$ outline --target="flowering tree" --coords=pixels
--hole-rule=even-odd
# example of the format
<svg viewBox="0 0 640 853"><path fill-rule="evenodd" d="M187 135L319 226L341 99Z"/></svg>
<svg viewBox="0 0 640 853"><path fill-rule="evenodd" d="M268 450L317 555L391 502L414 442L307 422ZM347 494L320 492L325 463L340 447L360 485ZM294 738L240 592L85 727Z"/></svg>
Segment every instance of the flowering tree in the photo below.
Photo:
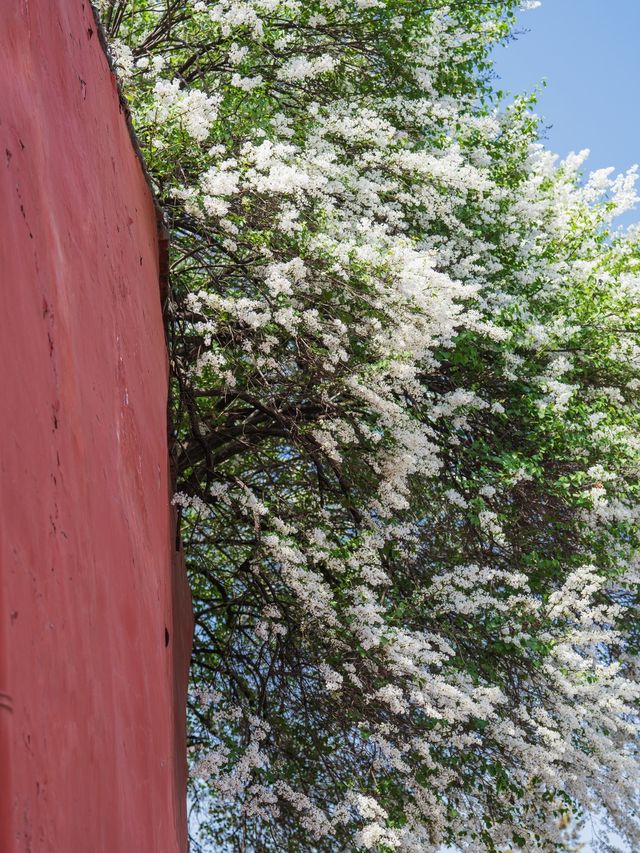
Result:
<svg viewBox="0 0 640 853"><path fill-rule="evenodd" d="M103 0L100 10L152 180L171 232L170 340L174 453L179 476L178 503L195 604L196 626L190 710L194 799L207 804L200 832L220 851L436 851L445 843L466 851L566 850L560 819L598 810L638 850L637 705L638 439L640 231L611 232L611 218L634 203L634 175L580 174L585 152L558 163L538 142L538 124L525 99L502 111L491 87L490 50L510 33L512 0L346 0Z"/></svg>

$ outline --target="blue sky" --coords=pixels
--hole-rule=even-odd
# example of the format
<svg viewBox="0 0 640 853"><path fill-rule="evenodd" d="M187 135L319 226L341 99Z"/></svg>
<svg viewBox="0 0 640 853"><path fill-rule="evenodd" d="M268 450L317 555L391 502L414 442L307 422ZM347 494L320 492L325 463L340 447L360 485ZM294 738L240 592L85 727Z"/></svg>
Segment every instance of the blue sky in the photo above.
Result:
<svg viewBox="0 0 640 853"><path fill-rule="evenodd" d="M563 156L572 150L591 149L591 155L584 167L590 170L610 166L620 172L640 160L640 0L542 0L542 6L533 10L520 12L518 17L520 33L515 41L495 52L495 60L499 87L514 93L534 91L544 79L548 84L540 93L536 110L550 126L545 141L548 147ZM638 209L619 220L626 223L640 220Z"/></svg>

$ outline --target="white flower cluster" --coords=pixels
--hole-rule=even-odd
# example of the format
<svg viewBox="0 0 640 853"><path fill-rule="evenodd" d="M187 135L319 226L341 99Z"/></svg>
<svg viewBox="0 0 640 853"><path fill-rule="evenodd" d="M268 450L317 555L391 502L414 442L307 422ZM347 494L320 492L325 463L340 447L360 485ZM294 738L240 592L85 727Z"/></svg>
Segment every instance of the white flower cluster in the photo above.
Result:
<svg viewBox="0 0 640 853"><path fill-rule="evenodd" d="M210 829L223 851L241 828L251 849L436 851L448 843L468 851L563 849L557 811L602 810L634 848L640 848L637 779L637 668L633 610L638 583L640 318L639 231L607 233L612 218L635 203L635 173L579 176L587 151L559 162L538 143L537 122L524 98L501 111L483 73L493 42L506 35L515 2L459 3L436 10L392 0L240 0L188 3L178 16L171 4L133 0L131 17L116 15L115 53L152 174L173 231L171 329L178 492L198 617L193 679L217 699L193 710L194 768L209 790Z"/></svg>

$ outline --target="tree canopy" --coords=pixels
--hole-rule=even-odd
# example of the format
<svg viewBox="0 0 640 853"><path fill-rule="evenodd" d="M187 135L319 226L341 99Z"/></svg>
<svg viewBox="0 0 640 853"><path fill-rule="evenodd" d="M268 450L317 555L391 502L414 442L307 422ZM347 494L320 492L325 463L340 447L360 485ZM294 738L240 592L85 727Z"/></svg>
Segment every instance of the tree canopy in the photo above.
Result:
<svg viewBox="0 0 640 853"><path fill-rule="evenodd" d="M581 173L586 151L560 162L544 148L530 98L502 106L492 77L491 50L511 33L517 2L493 0L103 0L100 10L142 151L171 235L170 341L172 446L179 479L177 496L196 616L189 717L193 801L202 804L199 832L206 850L319 853L354 851L487 851L568 849L560 818L597 812L638 850L638 617L640 229L613 230L611 220L635 202L634 174Z"/></svg>

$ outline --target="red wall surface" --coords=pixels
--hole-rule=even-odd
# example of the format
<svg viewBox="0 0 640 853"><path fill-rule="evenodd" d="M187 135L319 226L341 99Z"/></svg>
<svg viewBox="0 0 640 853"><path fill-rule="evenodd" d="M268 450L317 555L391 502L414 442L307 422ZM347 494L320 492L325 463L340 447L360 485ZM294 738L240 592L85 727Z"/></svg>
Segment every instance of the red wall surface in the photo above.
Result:
<svg viewBox="0 0 640 853"><path fill-rule="evenodd" d="M89 3L81 0L0 0L0 285L2 297L0 399L0 853L175 853L186 850L184 708L191 629L190 603L184 573L174 552L166 430L167 362L160 302L158 244L154 206L131 142Z"/></svg>

